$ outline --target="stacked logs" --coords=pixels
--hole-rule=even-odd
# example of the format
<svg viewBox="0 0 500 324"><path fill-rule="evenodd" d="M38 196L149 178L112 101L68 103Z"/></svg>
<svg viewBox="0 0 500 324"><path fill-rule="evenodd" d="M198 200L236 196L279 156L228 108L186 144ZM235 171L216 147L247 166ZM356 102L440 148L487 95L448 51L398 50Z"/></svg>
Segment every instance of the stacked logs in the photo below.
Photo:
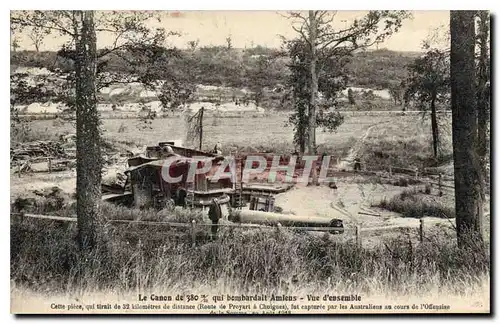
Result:
<svg viewBox="0 0 500 324"><path fill-rule="evenodd" d="M11 162L15 162L22 161L34 158L43 157L49 157L66 158L65 148L64 150L62 143L53 141L33 141L35 142L22 143L18 144L16 148L11 148Z"/></svg>

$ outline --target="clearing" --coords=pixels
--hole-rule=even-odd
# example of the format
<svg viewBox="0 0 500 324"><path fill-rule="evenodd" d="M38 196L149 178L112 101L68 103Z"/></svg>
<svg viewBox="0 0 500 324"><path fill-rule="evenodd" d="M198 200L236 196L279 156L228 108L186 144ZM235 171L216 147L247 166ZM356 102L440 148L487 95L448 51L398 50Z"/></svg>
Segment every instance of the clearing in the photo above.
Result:
<svg viewBox="0 0 500 324"><path fill-rule="evenodd" d="M336 217L343 219L347 230L353 230L357 224L367 228L399 226L418 227L419 223L418 219L401 217L399 214L371 206L377 204L383 199L389 199L408 189L423 190L425 184L419 184L408 187L404 187L387 184L366 175L359 174L336 178L337 190L331 189L327 186L306 186L298 184L291 190L276 196L276 205L282 207L284 212L313 216ZM317 136L320 153L324 152L343 159L342 166L348 166L354 157L361 156L364 161L379 148L391 146L386 152L403 156L403 164L422 160L411 158L417 152L430 150L430 136L426 130L429 124L418 116L346 116L344 124L333 134L319 130ZM209 117L204 120L204 149L210 149L218 142L222 144L223 149L226 154L239 150L246 151L263 151L279 153L289 153L293 151L292 138L292 129L285 126L286 116L273 116L253 118L225 118ZM185 124L183 118L164 118L145 122L135 119L103 119L104 136L111 143L115 144L122 150L137 150L144 146L171 139L184 139ZM76 175L74 170L48 174L40 173L19 176L11 174L11 199L45 187L58 186L69 194L75 193ZM58 137L63 134L74 133L73 125L50 120L31 121L31 129ZM425 216L427 226L451 229L455 220ZM441 199L447 206L453 206L453 190L445 192L445 199ZM381 233L374 232L368 236L368 241L377 239ZM418 147L420 151L407 152L408 145ZM445 144L450 137L445 134ZM365 164L371 167L370 160ZM401 232L397 228L394 232Z"/></svg>

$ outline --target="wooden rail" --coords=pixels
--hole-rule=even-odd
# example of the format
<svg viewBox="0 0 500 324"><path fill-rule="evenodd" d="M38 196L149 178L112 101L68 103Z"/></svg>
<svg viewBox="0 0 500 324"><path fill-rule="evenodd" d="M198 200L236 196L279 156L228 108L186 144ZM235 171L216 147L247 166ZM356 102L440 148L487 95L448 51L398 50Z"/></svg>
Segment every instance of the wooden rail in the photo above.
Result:
<svg viewBox="0 0 500 324"><path fill-rule="evenodd" d="M377 231L404 229L411 229L416 228L418 231L418 238L420 243L423 243L424 237L424 232L425 226L424 219L420 217L418 226L398 225L394 225L379 227L375 227L363 228L358 224L355 229L356 247L362 247L362 233Z"/></svg>
<svg viewBox="0 0 500 324"><path fill-rule="evenodd" d="M270 226L254 224L228 223L210 224L212 223L197 223L193 219L190 223L168 222L145 221L135 220L107 220L107 223L118 224L159 226L172 227L189 228L193 247L196 243L196 228L216 227L257 229L274 230L279 231L283 230L302 231L321 231L330 232L335 231L341 233L352 233L352 229L346 229L343 227L303 227L281 226L281 223L276 226ZM363 233L377 231L417 228L420 242L423 242L424 234L424 220L420 219L419 226L397 225L393 225L387 226L362 228L361 224L357 224L354 229L354 234L357 247L362 248L362 239ZM68 222L77 222L77 217L68 217L36 214L24 213L11 213L11 217L17 222L21 222L25 217L35 219Z"/></svg>
<svg viewBox="0 0 500 324"><path fill-rule="evenodd" d="M408 168L396 167L389 164L387 171L390 176L386 178L390 178L396 173L409 174L414 174L415 179L419 181L424 184L428 184L432 186L436 186L439 190L440 194L443 194L442 189L453 189L456 188L452 185L443 184L443 181L454 181L454 178L449 177L445 177L441 172L435 171L430 171L425 168L422 171L417 168ZM421 177L425 175L432 175L437 176L437 181L432 181L426 180ZM378 173L379 176L385 178L383 174ZM404 171L402 172L396 172L398 171Z"/></svg>
<svg viewBox="0 0 500 324"><path fill-rule="evenodd" d="M136 225L167 226L165 227L182 227L186 228L191 227L195 224L195 226L208 227L216 226L217 227L228 227L251 228L262 228L266 229L269 228L273 229L274 227L263 225L239 223L219 223L215 224L209 223L196 223L193 219L192 223L166 222L149 221L131 220L126 220L112 219L105 222L110 223ZM19 217L24 217L49 220L62 221L77 222L77 217L70 217L47 215L23 213L11 213L12 216ZM293 230L326 231L336 231L343 230L343 227L304 227L284 226L280 226L280 228Z"/></svg>

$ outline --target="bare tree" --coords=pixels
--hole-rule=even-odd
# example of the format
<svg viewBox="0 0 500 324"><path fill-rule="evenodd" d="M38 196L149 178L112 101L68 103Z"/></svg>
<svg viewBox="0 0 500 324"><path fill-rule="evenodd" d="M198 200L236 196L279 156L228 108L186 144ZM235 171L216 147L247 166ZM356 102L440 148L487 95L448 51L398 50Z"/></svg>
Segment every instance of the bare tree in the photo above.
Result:
<svg viewBox="0 0 500 324"><path fill-rule="evenodd" d="M31 41L35 48L36 52L39 52L41 46L47 34L47 31L41 28L31 28L31 29L27 35Z"/></svg>
<svg viewBox="0 0 500 324"><path fill-rule="evenodd" d="M350 26L346 25L343 29L335 29L332 24L337 12L325 11L310 11L306 14L301 12L292 12L287 17L293 20L292 28L297 32L300 39L307 44L309 72L309 81L303 81L309 84L308 131L307 149L309 154L316 154L316 139L315 135L317 124L318 88L318 79L321 71L328 67L318 63L318 57L322 55L323 63L328 62L328 58L335 57L339 59L350 55L354 51L370 47L383 41L393 33L398 31L403 20L410 15L403 11L371 11L365 16L359 19L355 19Z"/></svg>
<svg viewBox="0 0 500 324"><path fill-rule="evenodd" d="M461 248L473 248L478 251L482 251L483 243L483 175L477 148L478 142L475 79L475 44L474 11L451 11L450 16L451 54L450 58L451 66L451 87L452 119L455 189L456 223L458 243Z"/></svg>

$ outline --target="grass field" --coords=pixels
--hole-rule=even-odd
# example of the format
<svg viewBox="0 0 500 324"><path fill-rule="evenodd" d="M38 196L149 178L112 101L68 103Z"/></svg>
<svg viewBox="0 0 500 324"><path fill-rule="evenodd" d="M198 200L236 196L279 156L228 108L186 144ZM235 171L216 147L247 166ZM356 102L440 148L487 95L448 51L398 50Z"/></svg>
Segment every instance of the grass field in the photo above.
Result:
<svg viewBox="0 0 500 324"><path fill-rule="evenodd" d="M443 165L452 160L451 144L450 117L443 117L440 124L441 140L441 156L436 160L432 158L430 122L419 115L351 115L347 114L343 124L333 133L318 129L317 134L318 154L326 153L334 157L346 158L356 146L355 154L361 158L367 169L386 169L389 165L403 167L426 167ZM289 154L295 151L293 143L293 128L286 125L287 117L282 115L263 117L249 116L248 117L224 118L210 116L204 119L202 149L210 150L218 143L222 144L223 154L229 154L242 151L249 152L270 152L278 154ZM126 149L142 149L146 145L156 145L159 141L176 140L186 143L186 123L182 117L173 117L169 118L159 118L145 122L138 119L102 119L103 136L109 142ZM62 134L75 133L75 127L70 123L57 120L36 120L29 122L30 134L36 139L56 139ZM23 140L30 139L25 136L20 136Z"/></svg>
<svg viewBox="0 0 500 324"><path fill-rule="evenodd" d="M426 159L431 153L430 127L428 121L424 121L418 116L346 116L345 121L335 133L326 132L321 129L317 131L318 153L326 152L334 156L341 156L361 138L369 127L375 125L367 139L363 150L371 154L373 150L383 149L396 154L404 150L416 154L415 149L422 151ZM294 151L293 138L293 128L286 125L287 118L283 116L272 116L268 117L226 118L209 117L204 120L203 149L211 149L219 141L222 145L224 153L229 153L237 149L242 149L273 152L278 153L290 153ZM102 119L102 126L104 137L112 142L124 144L133 147L141 147L145 145L156 145L159 141L172 140L185 140L186 135L185 130L187 125L181 117L156 119L146 123L136 119ZM74 125L51 120L39 120L30 122L30 127L34 133L41 134L45 137L52 135L56 138L61 134L75 133ZM443 133L445 142L449 142L450 134Z"/></svg>
<svg viewBox="0 0 500 324"><path fill-rule="evenodd" d="M452 158L451 116L445 117L441 117L439 121L439 131L440 135L439 142L439 158L433 159L431 128L429 119L424 119L420 116L391 116L390 121L379 127L375 127L370 133L366 140L363 151L363 155L368 167L374 169L391 165L402 167L410 167L409 166L421 168L425 167L438 166L450 162Z"/></svg>

